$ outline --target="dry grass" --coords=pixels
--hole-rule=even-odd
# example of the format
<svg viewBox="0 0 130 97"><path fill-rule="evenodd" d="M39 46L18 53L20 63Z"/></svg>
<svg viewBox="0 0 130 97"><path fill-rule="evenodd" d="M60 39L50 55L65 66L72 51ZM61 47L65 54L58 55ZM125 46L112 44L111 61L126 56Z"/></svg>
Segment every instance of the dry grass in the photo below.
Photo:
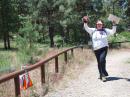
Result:
<svg viewBox="0 0 130 97"><path fill-rule="evenodd" d="M77 79L80 73L81 74L87 66L93 59L93 54L91 50L85 49L83 51L80 49L76 50L75 51L74 56L75 57L66 64L62 66L64 67L60 67L63 69L61 75L62 73L62 80L61 78L59 82L59 80L55 83L51 85L50 91L54 91L58 89L62 89L66 87L67 87L67 83L71 80Z"/></svg>
<svg viewBox="0 0 130 97"><path fill-rule="evenodd" d="M69 57L68 58L69 60L67 64L65 64L64 60L64 56L62 55L59 56L59 73L56 74L55 71L55 61L53 60L45 64L46 72L46 83L43 85L41 85L41 78L40 73L41 75L40 68L34 70L30 72L29 71L32 80L33 82L33 86L24 91L22 89L21 93L21 97L39 97L44 95L48 92L54 91L61 88L65 88L66 87L68 82L71 80L78 78L78 76L81 72L82 74L83 69L86 68L89 63L93 58L93 54L91 50L87 49L84 49L82 52L82 49L75 49L74 52L74 59L71 55L70 52L68 53ZM12 81L12 80L7 83L0 84L0 97L14 97L14 85ZM56 50L51 50L46 57L48 57L54 54L59 52L59 50L55 49Z"/></svg>
<svg viewBox="0 0 130 97"><path fill-rule="evenodd" d="M12 80L10 80L4 83L0 84L0 97L14 97L15 93L14 86L14 81Z"/></svg>

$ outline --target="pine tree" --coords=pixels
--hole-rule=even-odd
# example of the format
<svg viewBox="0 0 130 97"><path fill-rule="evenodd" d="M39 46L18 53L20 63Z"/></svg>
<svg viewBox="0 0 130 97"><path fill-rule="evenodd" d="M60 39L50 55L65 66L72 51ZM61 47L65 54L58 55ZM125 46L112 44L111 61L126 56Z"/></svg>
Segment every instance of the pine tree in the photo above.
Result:
<svg viewBox="0 0 130 97"><path fill-rule="evenodd" d="M4 43L4 48L6 49L10 49L11 48L10 43L10 32L14 32L18 30L17 23L18 25L18 17L15 7L16 7L15 4L15 0L1 0L0 11L1 11L0 15L1 19L0 18L1 21L0 22L1 26L0 24L1 33L3 37Z"/></svg>

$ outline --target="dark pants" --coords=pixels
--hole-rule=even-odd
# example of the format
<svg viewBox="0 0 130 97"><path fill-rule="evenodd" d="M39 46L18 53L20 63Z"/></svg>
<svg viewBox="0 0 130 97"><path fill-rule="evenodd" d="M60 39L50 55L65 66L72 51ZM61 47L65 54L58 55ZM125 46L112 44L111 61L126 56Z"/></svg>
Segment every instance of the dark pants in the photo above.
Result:
<svg viewBox="0 0 130 97"><path fill-rule="evenodd" d="M108 74L106 70L106 58L108 47L104 47L102 48L94 51L94 52L97 59L98 64L98 68L100 76L108 76Z"/></svg>

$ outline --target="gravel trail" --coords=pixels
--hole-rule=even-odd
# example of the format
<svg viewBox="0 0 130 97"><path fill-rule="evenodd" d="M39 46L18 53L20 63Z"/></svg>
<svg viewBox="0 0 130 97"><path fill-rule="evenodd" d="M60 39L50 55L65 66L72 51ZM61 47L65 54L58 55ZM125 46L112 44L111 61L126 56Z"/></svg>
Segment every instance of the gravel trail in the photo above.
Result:
<svg viewBox="0 0 130 97"><path fill-rule="evenodd" d="M69 82L68 83L68 87L61 89L49 93L44 97L130 97L130 50L123 50L117 51L119 50L115 50L113 51L109 51L107 58L107 70L109 74L109 76L107 82L103 82L100 80L98 78L99 74L98 76L97 64L96 61L94 61L89 65L88 65L82 73L83 74L80 74L78 78Z"/></svg>

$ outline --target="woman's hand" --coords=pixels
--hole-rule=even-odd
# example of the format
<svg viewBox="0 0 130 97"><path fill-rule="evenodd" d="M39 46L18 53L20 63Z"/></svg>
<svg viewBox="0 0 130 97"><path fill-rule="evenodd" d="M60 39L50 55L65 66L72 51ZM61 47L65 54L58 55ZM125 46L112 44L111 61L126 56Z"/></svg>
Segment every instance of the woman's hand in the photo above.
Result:
<svg viewBox="0 0 130 97"><path fill-rule="evenodd" d="M113 20L112 23L115 27L116 23L115 20L114 22Z"/></svg>
<svg viewBox="0 0 130 97"><path fill-rule="evenodd" d="M82 19L83 22L86 23L88 22L88 16L84 16Z"/></svg>

